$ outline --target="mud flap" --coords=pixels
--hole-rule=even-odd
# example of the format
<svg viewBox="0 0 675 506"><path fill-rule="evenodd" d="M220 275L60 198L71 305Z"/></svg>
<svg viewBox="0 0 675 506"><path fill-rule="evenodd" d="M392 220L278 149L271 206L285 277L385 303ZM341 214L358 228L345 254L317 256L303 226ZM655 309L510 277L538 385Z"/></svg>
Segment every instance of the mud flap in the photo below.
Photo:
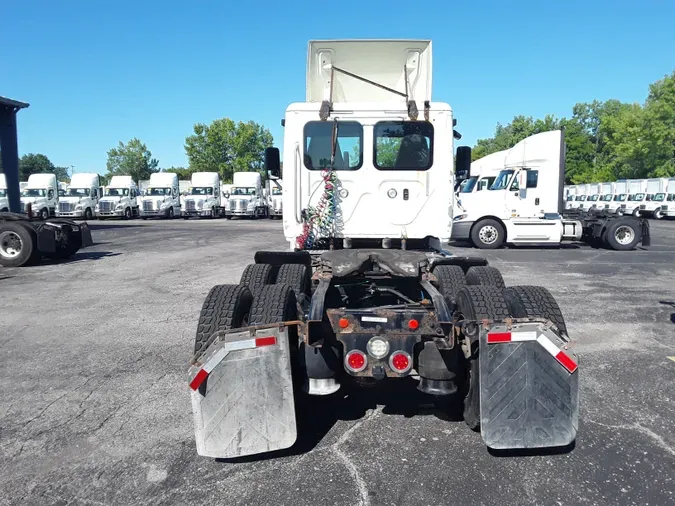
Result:
<svg viewBox="0 0 675 506"><path fill-rule="evenodd" d="M199 455L217 458L232 458L263 453L288 448L295 443L297 436L295 409L289 343L289 324L280 324L237 329L220 333L204 352L193 360L189 372L197 451Z"/></svg>
<svg viewBox="0 0 675 506"><path fill-rule="evenodd" d="M494 449L519 449L567 446L575 440L578 426L578 357L567 348L567 342L560 337L549 321L528 319L527 323L518 323L524 320L513 320L511 327L504 323L481 326L479 359L480 373L480 394L481 434L487 446Z"/></svg>
<svg viewBox="0 0 675 506"><path fill-rule="evenodd" d="M93 241L90 229L86 221L78 224L80 229L80 233L82 238L82 248L89 247L93 245Z"/></svg>

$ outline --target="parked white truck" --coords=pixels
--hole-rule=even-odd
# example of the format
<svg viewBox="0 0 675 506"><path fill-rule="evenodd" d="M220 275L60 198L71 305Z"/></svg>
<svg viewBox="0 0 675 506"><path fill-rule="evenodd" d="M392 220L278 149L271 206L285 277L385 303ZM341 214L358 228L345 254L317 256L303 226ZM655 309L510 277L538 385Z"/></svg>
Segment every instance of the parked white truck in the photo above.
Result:
<svg viewBox="0 0 675 506"><path fill-rule="evenodd" d="M45 220L51 216L55 216L59 201L58 192L58 183L56 175L47 173L39 173L30 175L26 186L21 193L21 212L26 214L29 203L31 210L31 215L39 218Z"/></svg>
<svg viewBox="0 0 675 506"><path fill-rule="evenodd" d="M152 217L163 217L169 219L181 216L181 209L179 191L179 182L177 173L160 172L151 174L147 189L145 191L141 200L140 216L143 220Z"/></svg>
<svg viewBox="0 0 675 506"><path fill-rule="evenodd" d="M565 194L565 210L569 210L574 208L574 204L577 193L577 186L575 185L567 186L567 190Z"/></svg>
<svg viewBox="0 0 675 506"><path fill-rule="evenodd" d="M122 175L124 176L112 176L110 183L104 188L104 195L99 201L95 208L96 218L103 219L113 217L123 217L127 219L139 216L138 189L131 176Z"/></svg>
<svg viewBox="0 0 675 506"><path fill-rule="evenodd" d="M269 219L281 218L283 214L283 181L280 179L273 179L271 178L267 180Z"/></svg>
<svg viewBox="0 0 675 506"><path fill-rule="evenodd" d="M235 216L240 217L250 217L252 218L265 217L269 215L269 210L264 195L261 174L258 172L236 172L233 176L233 184L229 194L227 196L229 205L226 209L226 218L230 219Z"/></svg>
<svg viewBox="0 0 675 506"><path fill-rule="evenodd" d="M503 150L486 156L471 163L470 177L459 185L459 189L456 198L456 205L455 214L461 214L465 205L470 206L471 200L476 193L489 190L497 176L504 167L504 161L508 150Z"/></svg>
<svg viewBox="0 0 675 506"><path fill-rule="evenodd" d="M0 173L0 212L9 212L9 202L7 192L7 186L6 179L4 174Z"/></svg>
<svg viewBox="0 0 675 506"><path fill-rule="evenodd" d="M100 185L99 175L95 173L77 173L72 176L71 181L65 192L65 195L59 198L59 206L56 214L60 217L82 217L86 220L93 219L96 206L99 200L102 196L102 188Z"/></svg>
<svg viewBox="0 0 675 506"><path fill-rule="evenodd" d="M625 203L621 204L620 210L622 214L630 214L636 216L640 216L640 206L646 201L647 179L635 179L633 180L628 180L628 194Z"/></svg>
<svg viewBox="0 0 675 506"><path fill-rule="evenodd" d="M613 196L611 201L606 201L604 207L604 211L608 213L622 215L623 211L628 195L628 180L617 180L613 185Z"/></svg>
<svg viewBox="0 0 675 506"><path fill-rule="evenodd" d="M220 178L218 172L196 172L191 175L191 183L188 190L188 194L185 198L181 213L184 220L194 216L216 218L224 215L224 209L221 202L222 196Z"/></svg>
<svg viewBox="0 0 675 506"><path fill-rule="evenodd" d="M667 200L668 178L653 178L647 180L646 187L646 197L645 202L639 206L639 215L644 216L651 216L657 219L663 218L668 210Z"/></svg>

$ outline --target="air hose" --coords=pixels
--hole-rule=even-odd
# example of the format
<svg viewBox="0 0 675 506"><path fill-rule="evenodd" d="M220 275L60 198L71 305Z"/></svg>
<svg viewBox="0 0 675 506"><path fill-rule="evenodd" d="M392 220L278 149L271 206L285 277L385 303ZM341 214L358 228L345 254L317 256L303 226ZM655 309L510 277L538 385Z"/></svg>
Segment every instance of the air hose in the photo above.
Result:
<svg viewBox="0 0 675 506"><path fill-rule="evenodd" d="M334 233L334 229L337 211L337 201L336 197L337 177L335 171L330 168L322 169L321 175L323 182L323 191L316 206L309 205L303 213L303 231L296 239L296 245L299 250L309 250L315 245L318 239L331 237Z"/></svg>

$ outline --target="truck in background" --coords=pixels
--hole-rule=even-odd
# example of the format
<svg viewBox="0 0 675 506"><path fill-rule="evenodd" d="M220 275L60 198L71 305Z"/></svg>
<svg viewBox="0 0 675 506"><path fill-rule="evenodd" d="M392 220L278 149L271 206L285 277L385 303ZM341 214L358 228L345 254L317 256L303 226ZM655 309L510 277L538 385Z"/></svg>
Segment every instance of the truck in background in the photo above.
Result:
<svg viewBox="0 0 675 506"><path fill-rule="evenodd" d="M181 216L178 175L175 173L160 172L151 174L148 186L141 199L140 218L145 219L152 217L162 217L168 219Z"/></svg>
<svg viewBox="0 0 675 506"><path fill-rule="evenodd" d="M565 198L565 210L569 210L573 208L576 196L578 190L576 185L572 185L567 187L567 192Z"/></svg>
<svg viewBox="0 0 675 506"><path fill-rule="evenodd" d="M464 206L469 206L472 198L476 194L481 191L486 191L490 189L496 178L504 167L504 160L508 150L503 150L483 157L471 163L470 173L470 177L460 184L456 196L456 205L455 214L460 214L464 210Z"/></svg>
<svg viewBox="0 0 675 506"><path fill-rule="evenodd" d="M7 192L7 188L6 179L4 174L0 173L0 212L9 212L9 202Z"/></svg>
<svg viewBox="0 0 675 506"><path fill-rule="evenodd" d="M617 180L613 185L613 196L611 201L605 203L604 210L606 213L622 215L624 211L622 207L626 202L628 190L628 184L627 180Z"/></svg>
<svg viewBox="0 0 675 506"><path fill-rule="evenodd" d="M31 215L46 221L49 217L55 216L59 201L58 192L58 183L56 175L48 173L30 174L26 187L21 193L21 212L26 214L29 203L31 210Z"/></svg>
<svg viewBox="0 0 675 506"><path fill-rule="evenodd" d="M94 217L95 209L102 194L99 175L95 173L77 173L72 175L71 182L66 190L65 195L60 197L57 212L57 216L62 217L82 217L86 220L90 220Z"/></svg>
<svg viewBox="0 0 675 506"><path fill-rule="evenodd" d="M195 216L204 217L216 218L224 215L224 209L221 202L222 196L220 178L218 172L196 172L191 175L191 183L183 204L181 210L181 214L184 219L188 219Z"/></svg>
<svg viewBox="0 0 675 506"><path fill-rule="evenodd" d="M267 180L268 203L269 213L269 219L282 218L283 214L283 204L282 200L283 190L283 183L282 179L277 179L271 178Z"/></svg>
<svg viewBox="0 0 675 506"><path fill-rule="evenodd" d="M646 196L645 203L641 204L638 212L640 216L650 216L656 219L660 219L666 216L666 211L668 211L667 198L667 193L669 178L653 178L647 180L646 187Z"/></svg>
<svg viewBox="0 0 675 506"><path fill-rule="evenodd" d="M588 196L588 193L590 188L590 184L579 184L576 191L575 198L570 208L571 209L581 209Z"/></svg>
<svg viewBox="0 0 675 506"><path fill-rule="evenodd" d="M604 212L607 206L611 204L615 194L615 183L600 183L600 195L595 207L595 210L599 212Z"/></svg>
<svg viewBox="0 0 675 506"><path fill-rule="evenodd" d="M633 180L628 180L628 193L626 201L620 207L622 214L630 214L637 217L640 213L640 205L646 201L647 179L635 179Z"/></svg>
<svg viewBox="0 0 675 506"><path fill-rule="evenodd" d="M229 204L225 211L227 220L233 217L247 217L251 218L266 217L269 215L269 209L264 197L262 178L260 172L237 172L233 174L233 184L231 190L227 196Z"/></svg>
<svg viewBox="0 0 675 506"><path fill-rule="evenodd" d="M579 209L586 212L596 210L599 202L601 188L600 183L590 183L588 186L588 192L586 196L586 200L580 203Z"/></svg>
<svg viewBox="0 0 675 506"><path fill-rule="evenodd" d="M112 176L109 184L105 187L103 196L95 207L95 211L97 218L102 219L114 217L129 219L139 216L139 206L137 198L139 192L137 187L131 176Z"/></svg>

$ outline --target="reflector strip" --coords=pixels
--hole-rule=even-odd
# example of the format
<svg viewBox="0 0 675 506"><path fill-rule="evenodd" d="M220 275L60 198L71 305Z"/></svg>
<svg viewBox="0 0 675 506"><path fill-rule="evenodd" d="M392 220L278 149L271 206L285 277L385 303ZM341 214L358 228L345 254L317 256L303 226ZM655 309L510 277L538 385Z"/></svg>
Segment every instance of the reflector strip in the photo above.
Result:
<svg viewBox="0 0 675 506"><path fill-rule="evenodd" d="M532 341L537 340L537 332L533 331L528 331L524 332L498 332L488 333L487 340L488 344L504 343L511 342L515 342Z"/></svg>
<svg viewBox="0 0 675 506"><path fill-rule="evenodd" d="M537 342L547 351L562 365L571 373L575 372L579 366L565 352L561 350L546 337L544 335L540 335L537 339Z"/></svg>
<svg viewBox="0 0 675 506"><path fill-rule="evenodd" d="M224 346L207 361L195 376L189 385L192 390L197 390L207 378L210 372L232 351L236 351L274 345L276 344L276 336L266 336L253 339L249 339L224 343Z"/></svg>

